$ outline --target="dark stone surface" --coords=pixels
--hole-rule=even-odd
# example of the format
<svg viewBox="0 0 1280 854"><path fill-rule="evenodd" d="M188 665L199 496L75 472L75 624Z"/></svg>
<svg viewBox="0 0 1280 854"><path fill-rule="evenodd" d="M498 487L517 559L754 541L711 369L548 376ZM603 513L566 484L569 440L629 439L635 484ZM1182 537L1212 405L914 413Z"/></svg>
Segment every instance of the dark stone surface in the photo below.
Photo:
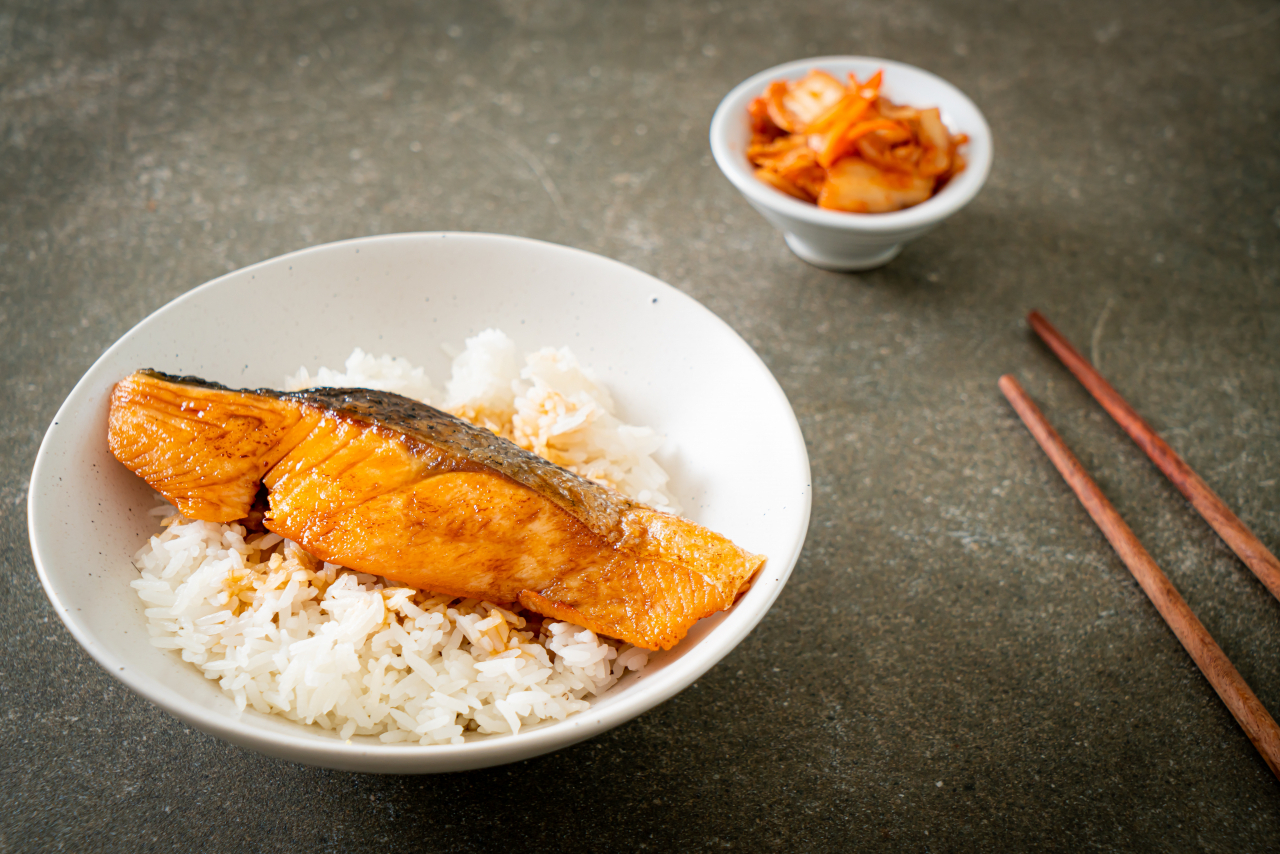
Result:
<svg viewBox="0 0 1280 854"><path fill-rule="evenodd" d="M612 3L505 0L495 3L30 2L0 2L0 330L4 343L0 556L0 851L523 850L1267 851L1280 849L1280 787L1001 397L995 379L1016 372L1268 707L1280 711L1280 607L1025 328L1024 312L1037 306L1091 357L1272 549L1280 547L1280 11L1273 2L1014 2ZM40 438L62 399L99 353L151 310L218 273L320 241L383 232L440 229L500 231L558 241L627 261L694 295L736 327L765 359L791 397L807 438L816 483L812 531L791 583L756 632L693 688L633 722L570 750L514 766L440 777L390 778L323 771L261 758L190 730L119 686L81 651L53 615L32 568L25 523L26 484ZM830 53L876 54L924 66L955 82L985 110L997 138L989 185L970 207L877 272L843 276L805 267L716 171L704 140L713 106L741 78L785 59Z"/></svg>

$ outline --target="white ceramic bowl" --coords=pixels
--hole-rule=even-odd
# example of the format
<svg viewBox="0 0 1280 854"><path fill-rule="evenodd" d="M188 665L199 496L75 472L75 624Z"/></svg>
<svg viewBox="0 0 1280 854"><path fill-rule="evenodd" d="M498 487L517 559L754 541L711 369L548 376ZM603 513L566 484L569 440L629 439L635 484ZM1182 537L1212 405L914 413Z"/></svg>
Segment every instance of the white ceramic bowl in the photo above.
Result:
<svg viewBox="0 0 1280 854"><path fill-rule="evenodd" d="M719 168L757 211L783 232L788 246L803 260L821 268L844 271L869 269L885 264L897 255L904 243L926 233L968 203L984 184L992 163L992 139L988 123L974 103L950 83L922 69L890 60L870 57L834 56L796 60L762 71L733 89L721 102L712 119L709 143ZM923 108L939 106L942 119L952 133L968 134L966 169L929 200L905 210L887 213L863 214L826 210L783 193L755 178L745 153L751 138L747 107L775 79L797 80L816 67L844 81L850 71L863 80L883 68L883 94L895 103Z"/></svg>
<svg viewBox="0 0 1280 854"><path fill-rule="evenodd" d="M638 270L593 254L527 239L481 234L438 233L379 236L323 245L272 259L216 279L178 298L138 324L94 364L62 405L40 448L29 489L29 531L37 569L56 611L82 646L112 675L165 710L200 730L270 755L304 763L368 772L438 772L490 766L552 751L609 729L675 695L724 657L762 618L792 570L805 538L810 506L809 467L804 443L792 409L768 369L738 334L695 300ZM654 426L671 440L659 459L672 473L674 490L691 518L770 558L757 583L731 610L703 621L673 650L652 656L644 672L629 676L587 710L560 722L452 746L385 745L368 736L344 742L322 730L235 707L233 701L176 654L150 646L140 602L128 583L138 575L129 558L155 529L153 491L112 457L106 443L108 394L116 381L142 366L202 377L239 387L277 386L299 367L340 366L353 347L404 356L444 384L450 363L440 344L460 346L465 338L493 325L509 333L523 353L545 345L568 346L612 388L623 420Z"/></svg>

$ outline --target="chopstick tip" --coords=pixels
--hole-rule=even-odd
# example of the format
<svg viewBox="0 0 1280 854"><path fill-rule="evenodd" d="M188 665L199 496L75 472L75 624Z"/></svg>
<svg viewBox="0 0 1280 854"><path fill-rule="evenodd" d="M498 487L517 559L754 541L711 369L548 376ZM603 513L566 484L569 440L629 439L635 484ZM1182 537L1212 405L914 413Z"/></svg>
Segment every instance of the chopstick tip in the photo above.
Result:
<svg viewBox="0 0 1280 854"><path fill-rule="evenodd" d="M1011 374L1005 374L999 378L998 385L1001 391L1009 402L1017 407L1017 402L1028 398L1025 392L1015 377Z"/></svg>

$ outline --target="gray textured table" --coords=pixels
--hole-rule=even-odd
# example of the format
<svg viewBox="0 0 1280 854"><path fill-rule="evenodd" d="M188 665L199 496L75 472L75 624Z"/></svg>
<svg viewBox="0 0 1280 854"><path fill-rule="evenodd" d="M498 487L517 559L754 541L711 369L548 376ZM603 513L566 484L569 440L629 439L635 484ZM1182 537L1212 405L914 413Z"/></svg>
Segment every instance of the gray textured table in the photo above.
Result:
<svg viewBox="0 0 1280 854"><path fill-rule="evenodd" d="M4 359L0 555L0 851L73 850L574 850L1280 850L1280 787L1001 397L995 379L1015 371L1268 706L1280 712L1280 607L1025 328L1024 312L1037 306L1085 351L1273 550L1280 546L1280 11L1273 2L1067 3L603 3L538 0L436 4L48 2L0 3L0 322ZM580 746L515 766L439 777L389 778L324 771L265 759L191 731L119 686L77 647L48 606L32 567L25 526L26 484L41 435L75 380L112 341L165 301L225 271L316 242L383 232L445 229L517 233L600 252L648 271L705 302L755 346L790 396L807 438L816 495L806 551L775 608L736 651L688 691L631 723ZM990 183L970 207L881 270L855 276L826 273L800 263L713 167L705 139L712 108L739 79L783 60L827 53L867 53L919 64L955 82L986 111L997 141Z"/></svg>

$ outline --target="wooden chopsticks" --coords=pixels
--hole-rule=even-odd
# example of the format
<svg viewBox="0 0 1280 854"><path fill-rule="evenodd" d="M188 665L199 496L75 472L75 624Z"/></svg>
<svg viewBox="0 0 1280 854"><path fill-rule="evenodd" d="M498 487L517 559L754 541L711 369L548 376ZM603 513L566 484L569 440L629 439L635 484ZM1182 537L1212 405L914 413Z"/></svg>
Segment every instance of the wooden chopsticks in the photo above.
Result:
<svg viewBox="0 0 1280 854"><path fill-rule="evenodd" d="M1141 417L1077 350L1036 310L1027 315L1030 326L1122 428L1160 469L1276 598L1280 600L1280 562L1235 515L1213 491Z"/></svg>
<svg viewBox="0 0 1280 854"><path fill-rule="evenodd" d="M1223 701L1275 775L1280 779L1280 729L1242 677L1111 504L1011 374L999 379L999 386L1033 435L1122 559L1151 601Z"/></svg>

